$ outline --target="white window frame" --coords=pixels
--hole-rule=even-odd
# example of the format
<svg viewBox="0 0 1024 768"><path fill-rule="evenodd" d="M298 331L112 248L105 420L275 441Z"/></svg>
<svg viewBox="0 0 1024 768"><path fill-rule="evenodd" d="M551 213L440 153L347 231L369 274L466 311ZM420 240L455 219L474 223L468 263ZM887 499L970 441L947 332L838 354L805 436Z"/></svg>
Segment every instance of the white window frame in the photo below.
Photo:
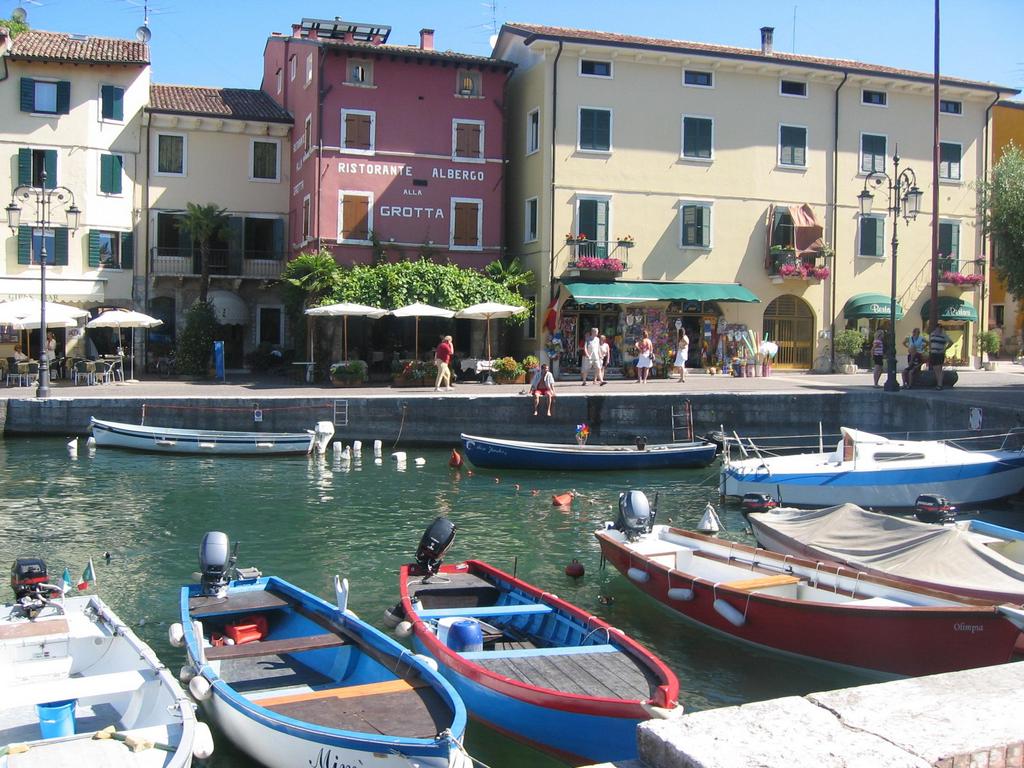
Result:
<svg viewBox="0 0 1024 768"><path fill-rule="evenodd" d="M101 258L98 266L89 269L106 270L123 270L122 238L125 232L111 229L95 229L97 233L116 236L109 239L112 243L116 243L117 251L117 257L116 264L104 264Z"/></svg>
<svg viewBox="0 0 1024 768"><path fill-rule="evenodd" d="M540 121L539 108L534 108L527 113L526 128L526 157L539 152L540 142ZM533 141L535 145L531 147Z"/></svg>
<svg viewBox="0 0 1024 768"><path fill-rule="evenodd" d="M306 116L303 129L303 156L307 155L312 149L312 114Z"/></svg>
<svg viewBox="0 0 1024 768"><path fill-rule="evenodd" d="M963 101L955 99L940 99L939 112L940 116L958 118L962 117L964 112L963 107ZM942 103L954 103L959 105L960 112L950 112L942 110Z"/></svg>
<svg viewBox="0 0 1024 768"><path fill-rule="evenodd" d="M807 99L809 96L809 83L804 80L800 80L792 78L780 78L779 83L779 96L787 98L794 98ZM804 94L792 94L783 92L782 87L785 82L797 83L803 85L804 89Z"/></svg>
<svg viewBox="0 0 1024 768"><path fill-rule="evenodd" d="M540 220L539 216L540 212L539 203L539 198L536 196L525 199L524 203L524 221L523 240L524 244L537 242L539 236ZM530 228L531 224L531 203L534 209L534 223L535 229L531 232Z"/></svg>
<svg viewBox="0 0 1024 768"><path fill-rule="evenodd" d="M98 85L98 105L99 103L98 118L99 122L103 123L118 124L123 124L126 122L124 118L124 98L128 90L122 85L114 83L105 82ZM103 117L103 88L108 86L121 89L122 93L122 119L108 118Z"/></svg>
<svg viewBox="0 0 1024 768"><path fill-rule="evenodd" d="M283 92L283 69L279 68L275 73L276 83L276 93L279 95Z"/></svg>
<svg viewBox="0 0 1024 768"><path fill-rule="evenodd" d="M354 155L369 156L373 156L375 152L376 112L371 110L349 109L340 109L340 153ZM345 117L350 114L370 116L370 147L367 149L356 149L345 147L346 137L346 122Z"/></svg>
<svg viewBox="0 0 1024 768"><path fill-rule="evenodd" d="M612 153L614 149L614 109L610 107L601 107L597 106L579 105L577 111L577 131L576 129L577 140L576 151L587 154L598 155L608 155ZM607 149L585 149L581 147L581 132L582 110L606 111L609 115L609 144Z"/></svg>
<svg viewBox="0 0 1024 768"><path fill-rule="evenodd" d="M809 129L806 125L802 125L793 123L779 123L777 135L777 168L785 170L806 170L809 166ZM781 137L782 129L786 127L803 129L805 133L805 141L804 150L805 160L803 165L782 163L782 151L783 147Z"/></svg>
<svg viewBox="0 0 1024 768"><path fill-rule="evenodd" d="M296 77L297 71L296 54L289 57L289 69L290 81L294 81Z"/></svg>
<svg viewBox="0 0 1024 768"><path fill-rule="evenodd" d="M856 249L858 257L872 259L879 261L883 260L887 258L886 241L886 231L885 226L887 215L880 213L871 213L867 214L858 214L856 237ZM864 218L870 218L882 222L882 253L877 255L860 253L862 240L861 227Z"/></svg>
<svg viewBox="0 0 1024 768"><path fill-rule="evenodd" d="M283 345L284 338L285 308L283 304L256 304L256 320L255 337L258 341L262 335L262 309L276 309L279 311L278 332L278 337Z"/></svg>
<svg viewBox="0 0 1024 768"><path fill-rule="evenodd" d="M483 198L450 197L450 202L449 249L459 251L483 251ZM475 203L477 206L477 226L478 244L474 246L455 245L454 240L455 218L455 208L457 203Z"/></svg>
<svg viewBox="0 0 1024 768"><path fill-rule="evenodd" d="M714 202L706 200L684 199L679 199L677 206L678 232L677 243L680 250L687 251L707 251L712 249L714 245ZM707 208L709 212L708 245L689 245L683 244L683 232L684 228L683 213L685 207L694 206Z"/></svg>
<svg viewBox="0 0 1024 768"><path fill-rule="evenodd" d="M885 139L885 147L883 151L883 164L881 169L882 173L887 171L888 155L888 138L887 134L882 134L866 131L862 131L859 135L858 172L857 175L861 177L867 177L871 172L863 170L863 161L864 157L863 138L869 136L881 137Z"/></svg>
<svg viewBox="0 0 1024 768"><path fill-rule="evenodd" d="M347 244L368 245L372 244L371 234L374 230L373 214L375 201L373 192L364 190L341 189L338 194L338 221L336 239L338 243ZM345 196L362 197L367 198L367 239L357 239L343 238L343 204Z"/></svg>
<svg viewBox="0 0 1024 768"><path fill-rule="evenodd" d="M717 79L714 69L690 69L683 67L681 74L681 82L684 87L701 89L706 90L714 89ZM711 85L704 85L686 82L686 74L688 71L696 73L706 74L710 75Z"/></svg>
<svg viewBox="0 0 1024 768"><path fill-rule="evenodd" d="M300 233L300 243L306 243L311 239L312 231L312 214L311 195L307 194L303 198L301 210Z"/></svg>
<svg viewBox="0 0 1024 768"><path fill-rule="evenodd" d="M483 81L482 74L479 70L465 69L457 69L457 80L455 90L455 96L462 98L482 98L482 91ZM462 82L467 77L473 81L473 87L470 93L463 93Z"/></svg>
<svg viewBox="0 0 1024 768"><path fill-rule="evenodd" d="M680 130L680 151L679 155L680 159L686 162L709 164L713 162L715 158L715 122L713 117L705 115L687 114L681 115ZM711 122L711 152L710 157L706 158L689 156L684 154L685 148L685 122L687 118L695 119L708 120Z"/></svg>
<svg viewBox="0 0 1024 768"><path fill-rule="evenodd" d="M578 76L582 77L599 79L604 80L609 80L614 79L614 70L613 61L609 59L586 58L580 57L578 67ZM608 65L609 71L608 75L589 74L583 72L583 61L599 63Z"/></svg>
<svg viewBox="0 0 1024 768"><path fill-rule="evenodd" d="M607 205L607 221L606 225L607 231L605 240L611 244L611 234L613 231L613 209L612 202L613 196L608 194L585 192L575 193L573 200L573 220L572 233L578 236L580 226L579 203L584 200L592 200L600 202L605 202ZM594 233L587 238L599 242L601 241L596 238L596 233Z"/></svg>
<svg viewBox="0 0 1024 768"><path fill-rule="evenodd" d="M938 177L940 184L951 184L958 185L963 183L963 161L964 155L962 142L952 141L940 140L939 164L938 171L939 175ZM959 147L960 151L960 159L958 163L959 175L955 177L941 175L941 144L955 145Z"/></svg>
<svg viewBox="0 0 1024 768"><path fill-rule="evenodd" d="M860 101L861 105L873 108L888 108L888 92L878 88L861 88L861 97ZM865 94L869 92L883 94L885 103L881 104L870 103L865 101Z"/></svg>
<svg viewBox="0 0 1024 768"><path fill-rule="evenodd" d="M97 195L104 198L117 198L124 197L126 193L126 187L125 178L126 174L125 163L125 156L122 152L102 151L98 154L97 163ZM102 182L102 165L104 156L116 156L121 158L121 193L113 193L103 192L101 188Z"/></svg>
<svg viewBox="0 0 1024 768"><path fill-rule="evenodd" d="M451 137L451 158L452 162L482 164L486 162L484 150L485 146L485 121L465 118L452 118ZM460 124L478 125L480 127L479 138L479 157L473 158L459 156L456 154L457 142L457 126Z"/></svg>
<svg viewBox="0 0 1024 768"><path fill-rule="evenodd" d="M281 180L281 145L279 139L264 137L250 137L249 156L249 181L260 183L279 183ZM258 178L254 176L255 146L257 142L275 145L275 174L273 178Z"/></svg>
<svg viewBox="0 0 1024 768"><path fill-rule="evenodd" d="M304 86L307 87L312 83L313 77L313 53L311 52L307 54L305 65L305 81Z"/></svg>
<svg viewBox="0 0 1024 768"><path fill-rule="evenodd" d="M183 178L187 176L188 156L188 135L184 133L161 130L154 134L152 150L153 152L153 175L155 176ZM168 172L159 170L159 145L161 136L167 136L178 137L182 139L182 168L181 172Z"/></svg>

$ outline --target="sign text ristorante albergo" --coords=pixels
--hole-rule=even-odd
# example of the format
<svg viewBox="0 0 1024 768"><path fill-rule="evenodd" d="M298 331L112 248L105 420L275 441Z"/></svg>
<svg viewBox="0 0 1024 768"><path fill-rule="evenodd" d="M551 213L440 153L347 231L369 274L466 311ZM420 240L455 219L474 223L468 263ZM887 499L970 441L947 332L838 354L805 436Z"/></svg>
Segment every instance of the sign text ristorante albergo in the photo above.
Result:
<svg viewBox="0 0 1024 768"><path fill-rule="evenodd" d="M411 165L406 164L367 162L339 161L338 166L339 173L355 174L373 176L413 177L413 169ZM485 171L457 168L444 168L435 166L430 169L429 179L460 181L485 181Z"/></svg>

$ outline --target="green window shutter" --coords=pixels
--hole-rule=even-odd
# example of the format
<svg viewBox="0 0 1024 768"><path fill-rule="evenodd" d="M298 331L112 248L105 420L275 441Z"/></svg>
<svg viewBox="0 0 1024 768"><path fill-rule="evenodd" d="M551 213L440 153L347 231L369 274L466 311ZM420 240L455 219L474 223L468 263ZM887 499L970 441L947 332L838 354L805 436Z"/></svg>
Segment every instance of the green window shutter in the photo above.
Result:
<svg viewBox="0 0 1024 768"><path fill-rule="evenodd" d="M46 185L46 189L54 189L57 185L57 150L45 150L44 159L44 168L47 176Z"/></svg>
<svg viewBox="0 0 1024 768"><path fill-rule="evenodd" d="M121 269L134 269L134 241L133 232L130 231L121 233Z"/></svg>
<svg viewBox="0 0 1024 768"><path fill-rule="evenodd" d="M953 255L953 246L952 242L953 236L953 228L951 224L942 222L939 225L939 235L938 250L941 255L948 257Z"/></svg>
<svg viewBox="0 0 1024 768"><path fill-rule="evenodd" d="M124 120L124 107L123 103L124 99L124 89L117 87L113 87L112 119L117 120Z"/></svg>
<svg viewBox="0 0 1024 768"><path fill-rule="evenodd" d="M192 254L194 246L193 239L191 235L183 225L183 216L179 214L174 214L177 223L178 233L178 240L179 256L187 256Z"/></svg>
<svg viewBox="0 0 1024 768"><path fill-rule="evenodd" d="M877 242L879 227L879 221L872 217L862 217L860 223L860 237L859 254L866 256L878 256Z"/></svg>
<svg viewBox="0 0 1024 768"><path fill-rule="evenodd" d="M101 117L104 119L113 119L113 109L112 105L113 99L113 86L107 85L103 85L101 88Z"/></svg>
<svg viewBox="0 0 1024 768"><path fill-rule="evenodd" d="M284 240L285 236L284 227L284 220L276 218L273 222L273 259L284 259L284 253L285 247Z"/></svg>
<svg viewBox="0 0 1024 768"><path fill-rule="evenodd" d="M22 77L20 81L20 110L24 112L34 112L34 97L35 93L34 86L34 79Z"/></svg>
<svg viewBox="0 0 1024 768"><path fill-rule="evenodd" d="M18 153L18 185L25 185L31 184L32 180L32 150L28 148L19 148Z"/></svg>
<svg viewBox="0 0 1024 768"><path fill-rule="evenodd" d="M99 253L100 247L100 239L98 230L89 230L88 235L88 267L97 268L100 266L100 257Z"/></svg>
<svg viewBox="0 0 1024 768"><path fill-rule="evenodd" d="M701 220L701 240L700 244L705 247L709 247L710 243L711 214L711 210L709 206L700 206Z"/></svg>
<svg viewBox="0 0 1024 768"><path fill-rule="evenodd" d="M70 110L70 82L66 81L61 81L57 83L57 114L69 114Z"/></svg>
<svg viewBox="0 0 1024 768"><path fill-rule="evenodd" d="M578 210L577 234L581 234L590 239L596 239L598 222L597 205L597 201L589 199L579 200Z"/></svg>
<svg viewBox="0 0 1024 768"><path fill-rule="evenodd" d="M593 148L594 142L594 134L593 121L594 123L593 111L589 110L582 110L580 114L580 127L579 144L582 149L588 149Z"/></svg>
<svg viewBox="0 0 1024 768"><path fill-rule="evenodd" d="M31 264L32 235L32 227L20 226L18 232L17 263L20 265L27 265Z"/></svg>
<svg viewBox="0 0 1024 768"><path fill-rule="evenodd" d="M879 219L875 219L875 230L874 255L881 257L884 256L884 226L883 221Z"/></svg>
<svg viewBox="0 0 1024 768"><path fill-rule="evenodd" d="M112 172L110 160L112 156L108 155L101 155L100 182L100 191L107 194L111 193L111 176Z"/></svg>
<svg viewBox="0 0 1024 768"><path fill-rule="evenodd" d="M121 194L122 190L122 181L123 159L120 155L101 155L101 168L100 191L107 194Z"/></svg>
<svg viewBox="0 0 1024 768"><path fill-rule="evenodd" d="M609 112L605 111L598 112L596 137L598 142L598 148L607 150L610 149L611 138L610 137L610 126L611 116Z"/></svg>
<svg viewBox="0 0 1024 768"><path fill-rule="evenodd" d="M54 229L54 245L53 264L57 266L64 266L68 265L68 229L64 227L59 227Z"/></svg>

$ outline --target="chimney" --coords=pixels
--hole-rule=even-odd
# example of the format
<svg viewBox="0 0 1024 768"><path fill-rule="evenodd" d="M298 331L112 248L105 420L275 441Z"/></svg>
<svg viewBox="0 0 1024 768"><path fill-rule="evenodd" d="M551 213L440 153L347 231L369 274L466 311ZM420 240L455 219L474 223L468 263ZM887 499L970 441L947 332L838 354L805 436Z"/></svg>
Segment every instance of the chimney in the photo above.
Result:
<svg viewBox="0 0 1024 768"><path fill-rule="evenodd" d="M420 30L420 50L430 51L434 50L434 30L425 28Z"/></svg>
<svg viewBox="0 0 1024 768"><path fill-rule="evenodd" d="M301 37L301 23L292 23L292 36L296 38Z"/></svg>
<svg viewBox="0 0 1024 768"><path fill-rule="evenodd" d="M767 26L760 28L761 36L761 51L763 55L769 56L773 55L773 38L774 28L772 27Z"/></svg>

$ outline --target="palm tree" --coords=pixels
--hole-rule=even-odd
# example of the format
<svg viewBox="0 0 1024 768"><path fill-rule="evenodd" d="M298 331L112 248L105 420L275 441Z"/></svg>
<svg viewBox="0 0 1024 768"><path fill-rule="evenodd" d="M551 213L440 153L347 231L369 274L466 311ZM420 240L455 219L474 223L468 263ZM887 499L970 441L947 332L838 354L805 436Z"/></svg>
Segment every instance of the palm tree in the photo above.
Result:
<svg viewBox="0 0 1024 768"><path fill-rule="evenodd" d="M187 206L187 213L181 218L181 226L199 245L200 252L201 276L199 302L207 303L210 279L210 246L212 241L227 234L230 219L226 210L212 203L201 205L189 202Z"/></svg>
<svg viewBox="0 0 1024 768"><path fill-rule="evenodd" d="M286 264L282 274L281 283L284 287L284 301L290 311L299 314L308 308L319 306L325 298L332 296L340 285L340 268L333 256L326 248L322 248L317 252L303 252ZM312 340L312 317L306 316L306 331L307 339Z"/></svg>

